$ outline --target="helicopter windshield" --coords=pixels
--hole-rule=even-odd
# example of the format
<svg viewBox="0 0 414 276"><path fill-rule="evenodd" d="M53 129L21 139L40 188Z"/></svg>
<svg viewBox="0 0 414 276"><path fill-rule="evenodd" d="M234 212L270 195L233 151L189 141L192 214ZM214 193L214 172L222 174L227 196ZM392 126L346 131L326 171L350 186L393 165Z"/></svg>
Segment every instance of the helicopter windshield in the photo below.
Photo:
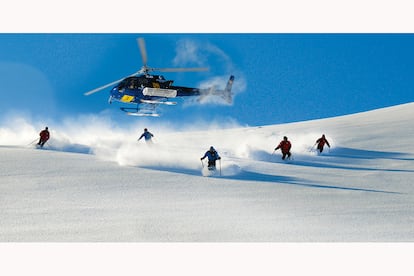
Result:
<svg viewBox="0 0 414 276"><path fill-rule="evenodd" d="M132 90L134 90L146 87L159 88L168 88L171 84L172 86L173 81L168 81L162 76L154 75L156 76L150 75L143 75L141 76L133 77L129 77L123 80L119 83L117 87L120 92L125 89Z"/></svg>
<svg viewBox="0 0 414 276"><path fill-rule="evenodd" d="M131 77L125 79L119 83L118 88L120 90L125 88L130 89L136 89L142 87L140 86L148 82L146 79L144 79L136 77Z"/></svg>

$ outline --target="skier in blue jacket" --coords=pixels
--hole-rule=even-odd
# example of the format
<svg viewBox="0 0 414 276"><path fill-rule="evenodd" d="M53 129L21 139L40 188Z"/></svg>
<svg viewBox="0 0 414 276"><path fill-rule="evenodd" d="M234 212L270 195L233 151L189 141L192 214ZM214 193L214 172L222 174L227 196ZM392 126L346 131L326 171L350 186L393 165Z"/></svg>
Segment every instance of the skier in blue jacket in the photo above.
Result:
<svg viewBox="0 0 414 276"><path fill-rule="evenodd" d="M154 137L154 135L150 132L149 132L147 128L145 128L143 133L142 134L139 138L138 141L142 139L143 137L147 143L152 143L152 137Z"/></svg>
<svg viewBox="0 0 414 276"><path fill-rule="evenodd" d="M215 169L216 165L216 160L220 160L221 158L217 152L212 145L209 150L205 153L203 157L201 157L201 160L204 160L207 156L208 160L208 168L211 169Z"/></svg>

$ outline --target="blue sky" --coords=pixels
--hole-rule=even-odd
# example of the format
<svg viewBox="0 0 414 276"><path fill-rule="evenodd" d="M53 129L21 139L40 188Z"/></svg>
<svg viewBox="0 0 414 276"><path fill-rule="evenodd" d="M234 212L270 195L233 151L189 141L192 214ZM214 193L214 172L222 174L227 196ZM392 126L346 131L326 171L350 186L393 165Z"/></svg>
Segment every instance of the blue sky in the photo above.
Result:
<svg viewBox="0 0 414 276"><path fill-rule="evenodd" d="M414 34L355 33L139 33L1 33L0 38L0 72L2 87L0 95L0 106L3 111L15 110L33 118L62 118L87 114L104 114L123 124L134 120L148 120L190 124L199 120L222 122L234 121L241 125L255 126L308 120L342 115L410 102L414 100ZM227 79L231 74L235 75L234 102L231 106L220 104L189 104L187 100L180 100L177 106L164 106L159 109L162 116L158 118L141 118L126 116L119 108L119 104L107 104L109 88L96 94L86 97L83 93L133 73L140 69L142 62L136 40L139 36L145 39L148 57L148 65L152 67L186 67L209 66L209 72L173 73L162 73L166 78L174 80L176 85L196 87L218 77L224 86Z"/></svg>

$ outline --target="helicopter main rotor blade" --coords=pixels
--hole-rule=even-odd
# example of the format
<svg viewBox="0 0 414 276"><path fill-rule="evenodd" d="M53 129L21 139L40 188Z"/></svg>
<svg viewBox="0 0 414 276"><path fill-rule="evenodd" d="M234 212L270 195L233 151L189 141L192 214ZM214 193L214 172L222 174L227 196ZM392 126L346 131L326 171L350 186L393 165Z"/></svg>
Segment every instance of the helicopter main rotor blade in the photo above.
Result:
<svg viewBox="0 0 414 276"><path fill-rule="evenodd" d="M155 68L151 69L154 71L167 72L196 72L207 71L210 69L207 67L196 67L194 68Z"/></svg>
<svg viewBox="0 0 414 276"><path fill-rule="evenodd" d="M127 77L124 77L120 79L112 82L105 85L92 90L85 93L83 94L86 96L87 96L100 91L106 88L116 84L120 82ZM134 76L140 73L140 71L137 72L133 74L128 76L129 77Z"/></svg>
<svg viewBox="0 0 414 276"><path fill-rule="evenodd" d="M141 38L137 38L138 47L139 47L143 63L143 65L140 71L139 72L143 74L147 74L147 73L152 71L167 72L192 72L207 71L210 69L205 67L203 68L152 68L147 66L147 53L144 38L140 37Z"/></svg>
<svg viewBox="0 0 414 276"><path fill-rule="evenodd" d="M145 44L145 42L143 38L137 38L137 42L139 47L142 59L142 61L145 68L147 65L147 54Z"/></svg>

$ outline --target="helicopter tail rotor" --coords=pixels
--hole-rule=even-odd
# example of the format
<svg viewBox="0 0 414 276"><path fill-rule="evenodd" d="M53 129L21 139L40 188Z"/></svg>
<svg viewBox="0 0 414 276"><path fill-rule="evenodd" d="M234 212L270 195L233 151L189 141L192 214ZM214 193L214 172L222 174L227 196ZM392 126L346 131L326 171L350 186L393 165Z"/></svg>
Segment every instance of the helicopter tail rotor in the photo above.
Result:
<svg viewBox="0 0 414 276"><path fill-rule="evenodd" d="M233 100L232 97L232 93L231 91L234 80L234 76L232 75L231 75L228 81L224 90L217 91L219 92L219 96L224 99L226 103L231 104L232 104Z"/></svg>
<svg viewBox="0 0 414 276"><path fill-rule="evenodd" d="M232 103L232 93L231 91L234 80L234 76L232 75L231 75L228 81L224 90L224 92L222 96L225 101L230 104Z"/></svg>

